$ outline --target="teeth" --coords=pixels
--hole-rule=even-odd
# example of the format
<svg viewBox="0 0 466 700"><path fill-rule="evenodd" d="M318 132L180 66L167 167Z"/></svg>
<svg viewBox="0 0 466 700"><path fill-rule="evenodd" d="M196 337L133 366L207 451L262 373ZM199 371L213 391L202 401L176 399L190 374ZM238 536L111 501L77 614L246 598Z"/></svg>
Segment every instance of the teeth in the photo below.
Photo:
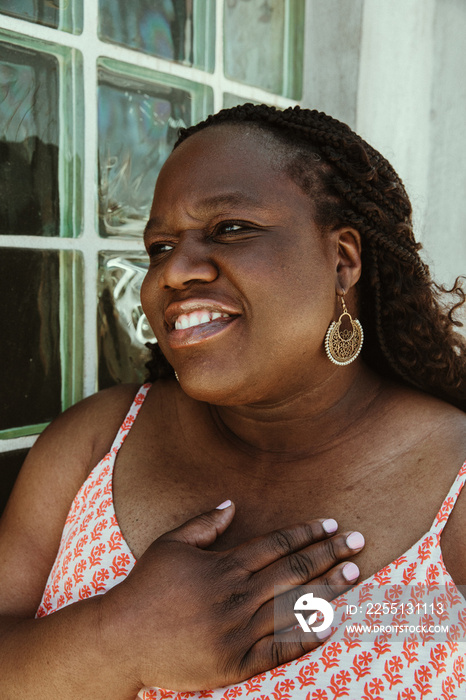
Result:
<svg viewBox="0 0 466 700"><path fill-rule="evenodd" d="M228 318L229 314L226 313L216 312L198 311L200 312L192 312L188 314L181 314L175 321L174 326L176 330L184 329L208 323L219 318Z"/></svg>

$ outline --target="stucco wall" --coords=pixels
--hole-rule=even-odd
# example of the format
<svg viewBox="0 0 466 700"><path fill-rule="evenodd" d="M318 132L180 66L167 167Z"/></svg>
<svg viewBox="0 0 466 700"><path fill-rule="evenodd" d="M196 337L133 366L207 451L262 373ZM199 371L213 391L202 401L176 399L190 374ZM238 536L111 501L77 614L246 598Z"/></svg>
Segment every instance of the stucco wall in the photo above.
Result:
<svg viewBox="0 0 466 700"><path fill-rule="evenodd" d="M302 102L307 106L318 108L346 122L390 160L404 181L413 203L416 231L425 248L424 256L438 280L450 284L457 274L466 272L466 2L462 0L308 0L306 7L305 88Z"/></svg>

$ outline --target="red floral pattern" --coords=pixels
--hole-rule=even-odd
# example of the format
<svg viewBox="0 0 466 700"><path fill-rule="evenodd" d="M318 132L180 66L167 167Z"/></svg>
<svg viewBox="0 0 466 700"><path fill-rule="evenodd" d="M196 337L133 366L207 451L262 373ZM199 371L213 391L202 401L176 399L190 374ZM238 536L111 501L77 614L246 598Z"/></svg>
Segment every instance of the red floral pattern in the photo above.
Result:
<svg viewBox="0 0 466 700"><path fill-rule="evenodd" d="M440 545L440 535L466 479L466 462L460 471L435 520L431 530L399 558L333 602L335 613L332 635L327 642L299 659L229 687L187 693L158 688L143 688L137 697L143 700L177 700L209 698L213 700L336 700L342 698L350 700L459 700L466 697L466 603L444 566ZM150 386L141 387L117 435L110 451L93 470L75 498L66 521L58 554L46 586L36 617L45 616L75 601L106 592L125 578L134 565L135 560L120 530L113 506L112 481L115 458L135 419ZM425 622L450 625L446 639L436 640L433 634L414 633L395 643L390 633L379 634L372 642L354 631L349 632L344 623L348 622L346 604L367 604L380 586L388 587L385 597L388 604L396 600L405 584L411 587L413 601L421 600L426 590L437 596L447 611L444 615L425 615ZM398 610L386 624L408 622Z"/></svg>
<svg viewBox="0 0 466 700"><path fill-rule="evenodd" d="M150 387L150 383L141 387L119 431L109 452L93 470L75 497L65 523L58 555L50 575L36 616L41 617L50 614L64 605L95 595L104 593L118 583L125 579L135 563L135 559L123 537L114 510L112 492L113 469L116 456L127 435Z"/></svg>

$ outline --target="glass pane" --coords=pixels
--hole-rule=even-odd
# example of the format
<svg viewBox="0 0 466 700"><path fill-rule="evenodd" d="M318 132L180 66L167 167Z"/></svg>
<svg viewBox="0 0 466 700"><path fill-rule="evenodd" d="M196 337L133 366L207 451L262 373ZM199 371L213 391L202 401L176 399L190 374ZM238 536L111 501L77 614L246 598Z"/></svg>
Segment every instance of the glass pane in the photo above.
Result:
<svg viewBox="0 0 466 700"><path fill-rule="evenodd" d="M27 455L28 451L27 449L24 449L0 454L0 516L3 511L8 499L19 471Z"/></svg>
<svg viewBox="0 0 466 700"><path fill-rule="evenodd" d="M124 0L99 0L99 35L101 39L122 45L163 58L206 69L213 70L215 13L215 5L213 0L202 0L193 3L193 0L133 0L132 4Z"/></svg>
<svg viewBox="0 0 466 700"><path fill-rule="evenodd" d="M227 77L278 94L297 99L301 98L302 78L304 16L304 0L224 0L224 57L225 73Z"/></svg>
<svg viewBox="0 0 466 700"><path fill-rule="evenodd" d="M75 33L80 33L82 29L83 12L82 7L82 0L0 0L0 12L5 14L52 27Z"/></svg>
<svg viewBox="0 0 466 700"><path fill-rule="evenodd" d="M145 253L123 252L119 254L108 252L99 255L98 322L99 354L98 384L100 389L122 382L143 382L148 373L144 365L150 358L150 353L144 344L148 342L154 342L154 336L141 307L140 298L140 287L148 267L148 261Z"/></svg>
<svg viewBox="0 0 466 700"><path fill-rule="evenodd" d="M156 178L177 137L178 129L206 115L212 103L210 88L150 71L137 70L130 65L103 59L99 62L99 230L102 236L141 237L150 210Z"/></svg>
<svg viewBox="0 0 466 700"><path fill-rule="evenodd" d="M58 94L59 90L58 61L54 56L5 43L0 45L0 234L18 234L55 236L59 234L60 219L58 187L59 113Z"/></svg>
<svg viewBox="0 0 466 700"><path fill-rule="evenodd" d="M256 104L260 104L262 103L248 98L241 97L231 93L223 93L223 108L230 108L235 106L244 104L249 103Z"/></svg>
<svg viewBox="0 0 466 700"><path fill-rule="evenodd" d="M70 327L79 322L79 298L72 306L69 298L78 277L70 267L80 268L80 261L74 252L36 250L15 248L2 248L0 252L0 326L2 330L2 341L0 345L0 384L2 388L0 406L0 432L18 428L17 434L34 433L39 429L28 429L24 426L36 426L49 421L61 411L67 385L75 380L77 357L70 358L75 351L77 333L69 333ZM4 432L2 437L14 436Z"/></svg>
<svg viewBox="0 0 466 700"><path fill-rule="evenodd" d="M12 32L0 30L0 234L56 236L79 236L82 225L82 165L84 116L82 55L78 50L57 44L36 39Z"/></svg>

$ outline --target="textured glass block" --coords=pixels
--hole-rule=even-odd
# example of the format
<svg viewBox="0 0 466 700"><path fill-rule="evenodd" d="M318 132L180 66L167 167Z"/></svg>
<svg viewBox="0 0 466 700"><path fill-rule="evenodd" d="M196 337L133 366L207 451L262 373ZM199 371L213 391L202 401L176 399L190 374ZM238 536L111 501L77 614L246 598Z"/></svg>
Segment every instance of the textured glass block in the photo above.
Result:
<svg viewBox="0 0 466 700"><path fill-rule="evenodd" d="M77 33L82 32L83 14L82 0L0 0L0 13L27 20L33 22L70 32Z"/></svg>
<svg viewBox="0 0 466 700"><path fill-rule="evenodd" d="M28 453L28 449L23 449L4 453L0 453L0 516L3 511L15 482L16 478L23 463Z"/></svg>
<svg viewBox="0 0 466 700"><path fill-rule="evenodd" d="M237 95L230 93L223 93L223 108L229 108L248 103L257 104L261 104L261 102L256 101L249 98L241 97Z"/></svg>
<svg viewBox="0 0 466 700"><path fill-rule="evenodd" d="M59 236L60 223L58 177L59 128L58 119L59 110L58 93L59 89L58 62L54 56L7 44L0 44L0 234L17 234Z"/></svg>
<svg viewBox="0 0 466 700"><path fill-rule="evenodd" d="M80 300L75 293L82 290L76 268L80 267L77 254L71 251L52 251L17 248L0 248L0 326L2 330L2 341L0 345L0 434L4 437L15 436L1 431L17 430L16 434L34 433L59 413L64 405L71 402L73 388L69 386L76 379L80 358L76 349L79 343L75 329L80 320ZM27 426L40 426L36 430Z"/></svg>
<svg viewBox="0 0 466 700"><path fill-rule="evenodd" d="M0 234L54 236L71 236L80 234L82 216L81 157L83 146L82 127L83 119L81 54L76 50L23 36L12 32L0 31Z"/></svg>
<svg viewBox="0 0 466 700"><path fill-rule="evenodd" d="M144 365L150 358L150 353L144 344L148 342L154 342L154 336L142 309L140 301L140 287L148 267L148 261L145 253L127 252L104 252L99 257L98 310L98 343L99 349L98 384L100 389L122 382L143 382L148 373Z"/></svg>
<svg viewBox="0 0 466 700"><path fill-rule="evenodd" d="M213 71L215 33L215 7L214 0L162 0L134 0L130 3L125 0L99 0L99 35L101 39L157 56L164 59L171 60Z"/></svg>
<svg viewBox="0 0 466 700"><path fill-rule="evenodd" d="M302 85L303 41L305 0L224 0L224 63L226 76L234 80L264 89L273 93L296 99L301 97Z"/></svg>
<svg viewBox="0 0 466 700"><path fill-rule="evenodd" d="M179 128L190 124L206 115L212 104L212 90L204 86L106 59L100 59L99 64L98 136L99 140L99 231L102 236L141 237L144 227L149 215L156 178L177 137Z"/></svg>

